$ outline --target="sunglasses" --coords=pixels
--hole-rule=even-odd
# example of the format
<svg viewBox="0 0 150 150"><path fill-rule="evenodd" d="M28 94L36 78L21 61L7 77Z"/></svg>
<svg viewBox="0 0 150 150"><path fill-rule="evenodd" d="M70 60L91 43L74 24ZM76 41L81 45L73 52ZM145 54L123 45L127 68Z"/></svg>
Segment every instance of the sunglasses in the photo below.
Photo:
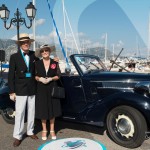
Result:
<svg viewBox="0 0 150 150"><path fill-rule="evenodd" d="M49 52L50 52L49 49L44 49L40 50L40 53Z"/></svg>
<svg viewBox="0 0 150 150"><path fill-rule="evenodd" d="M31 42L29 41L22 41L21 40L20 45L29 44Z"/></svg>

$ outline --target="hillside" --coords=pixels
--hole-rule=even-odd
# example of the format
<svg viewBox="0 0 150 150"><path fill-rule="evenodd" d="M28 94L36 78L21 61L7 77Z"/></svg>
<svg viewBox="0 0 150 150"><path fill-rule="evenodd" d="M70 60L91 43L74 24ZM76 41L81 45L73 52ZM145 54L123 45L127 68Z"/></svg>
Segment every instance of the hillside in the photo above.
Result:
<svg viewBox="0 0 150 150"><path fill-rule="evenodd" d="M17 46L14 40L6 39L0 39L0 50L5 50L5 60L8 61L9 61L10 55L16 52L17 52ZM85 53L99 56L102 59L104 59L105 53L104 47L97 47L93 48L88 48L85 50L83 51L85 52L81 51L82 52L80 53ZM53 48L53 52L51 53L55 56L57 56L61 59L65 59L64 58L63 54L59 45L55 45L55 48ZM72 49L68 47L67 50L68 50L67 55L68 56L69 56L74 53L77 53L77 50L74 49L73 51ZM107 57L110 58L112 57L112 53L108 50L107 51ZM41 43L37 43L36 41L36 47L41 47L39 46L43 44ZM31 48L32 50L32 45Z"/></svg>

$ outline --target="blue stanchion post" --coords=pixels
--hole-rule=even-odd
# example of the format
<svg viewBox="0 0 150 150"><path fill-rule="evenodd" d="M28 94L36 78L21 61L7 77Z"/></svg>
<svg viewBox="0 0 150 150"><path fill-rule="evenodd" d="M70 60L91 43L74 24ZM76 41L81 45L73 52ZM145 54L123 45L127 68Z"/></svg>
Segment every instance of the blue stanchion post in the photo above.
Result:
<svg viewBox="0 0 150 150"><path fill-rule="evenodd" d="M60 45L63 53L64 58L65 56L65 60L66 62L68 67L70 67L68 59L66 55L66 53L62 44L62 42L59 34L58 29L56 25L56 23L52 12L51 7L49 0L47 0L48 5L51 17L52 17L53 23L57 34Z"/></svg>

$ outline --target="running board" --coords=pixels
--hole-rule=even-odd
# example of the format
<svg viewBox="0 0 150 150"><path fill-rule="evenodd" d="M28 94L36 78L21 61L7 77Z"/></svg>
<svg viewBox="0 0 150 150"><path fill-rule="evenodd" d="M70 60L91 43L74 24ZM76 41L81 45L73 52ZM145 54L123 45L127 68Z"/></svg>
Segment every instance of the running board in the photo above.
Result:
<svg viewBox="0 0 150 150"><path fill-rule="evenodd" d="M69 117L61 117L64 119L68 119L75 120L75 118Z"/></svg>

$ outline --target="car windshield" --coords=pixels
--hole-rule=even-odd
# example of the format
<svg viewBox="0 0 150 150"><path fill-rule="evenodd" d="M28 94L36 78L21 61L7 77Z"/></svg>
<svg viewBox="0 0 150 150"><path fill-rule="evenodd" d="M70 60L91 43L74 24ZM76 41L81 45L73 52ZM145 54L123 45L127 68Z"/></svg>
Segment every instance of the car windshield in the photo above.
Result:
<svg viewBox="0 0 150 150"><path fill-rule="evenodd" d="M88 57L76 56L75 58L80 68L84 74L87 73L92 73L97 71L104 70L104 69L100 63L98 59L97 61L97 59L92 57Z"/></svg>

